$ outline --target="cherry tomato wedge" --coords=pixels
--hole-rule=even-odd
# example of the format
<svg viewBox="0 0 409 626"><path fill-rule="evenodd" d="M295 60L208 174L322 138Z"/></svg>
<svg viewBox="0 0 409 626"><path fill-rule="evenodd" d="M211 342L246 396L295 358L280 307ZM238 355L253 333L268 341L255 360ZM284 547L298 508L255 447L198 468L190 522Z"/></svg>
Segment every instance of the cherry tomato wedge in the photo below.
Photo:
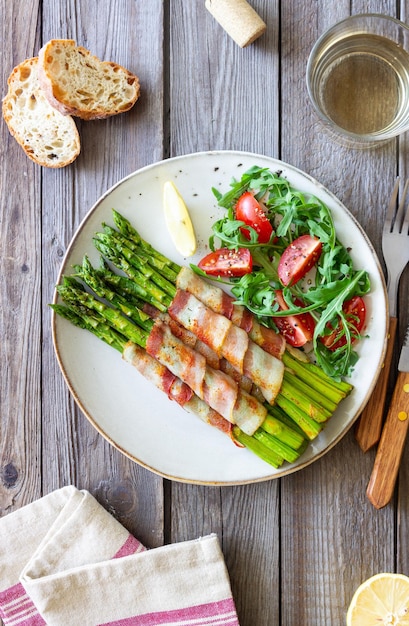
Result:
<svg viewBox="0 0 409 626"><path fill-rule="evenodd" d="M354 341L361 332L365 324L366 318L366 309L364 301L360 296L355 296L344 303L343 310L346 316L349 325L351 329L351 333L352 341ZM340 319L338 324L329 335L321 337L321 341L329 350L334 351L346 344L346 338L343 330L343 326Z"/></svg>
<svg viewBox="0 0 409 626"><path fill-rule="evenodd" d="M273 232L273 228L261 205L253 195L252 193L247 191L241 196L237 202L235 210L236 219L243 222L247 225L252 227L258 233L258 243L268 243ZM250 240L250 233L248 229L241 227L240 230L245 237Z"/></svg>
<svg viewBox="0 0 409 626"><path fill-rule="evenodd" d="M253 264L250 251L246 248L240 248L236 250L232 250L227 248L221 248L208 254L198 263L198 267L207 274L212 276L229 277L240 277L248 273L251 273Z"/></svg>
<svg viewBox="0 0 409 626"><path fill-rule="evenodd" d="M286 286L295 284L313 267L320 257L322 250L322 242L317 238L307 234L299 237L292 242L284 251L280 259L278 267L278 273L281 283Z"/></svg>
<svg viewBox="0 0 409 626"><path fill-rule="evenodd" d="M296 347L300 347L312 340L315 327L315 320L309 312L300 314L274 318L275 323L280 332L291 346ZM276 290L276 300L281 310L288 310L288 306L285 301L281 290ZM297 298L293 301L299 306L303 306L302 301Z"/></svg>

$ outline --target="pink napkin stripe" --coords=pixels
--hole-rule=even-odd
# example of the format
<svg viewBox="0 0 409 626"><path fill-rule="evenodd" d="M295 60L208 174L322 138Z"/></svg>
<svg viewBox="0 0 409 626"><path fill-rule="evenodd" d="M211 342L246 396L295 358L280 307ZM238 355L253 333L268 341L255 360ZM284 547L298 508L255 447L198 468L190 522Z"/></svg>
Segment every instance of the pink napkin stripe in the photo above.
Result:
<svg viewBox="0 0 409 626"><path fill-rule="evenodd" d="M141 552L146 550L145 546L142 545L136 538L129 534L128 538L122 546L116 553L112 558L119 558L133 554Z"/></svg>
<svg viewBox="0 0 409 626"><path fill-rule="evenodd" d="M39 614L34 604L26 593L24 588L20 582L0 593L0 617L6 626L44 626L46 623Z"/></svg>
<svg viewBox="0 0 409 626"><path fill-rule="evenodd" d="M156 612L122 619L117 621L104 623L102 626L158 626L162 625L175 626L239 626L238 620L233 599L228 598L222 601L204 604L176 610L161 612Z"/></svg>
<svg viewBox="0 0 409 626"><path fill-rule="evenodd" d="M34 604L26 593L24 587L19 583L0 593L0 617L6 626L44 626L46 623L39 614ZM147 549L135 538L130 533L126 540L119 550L114 554L113 558L119 558L143 551Z"/></svg>

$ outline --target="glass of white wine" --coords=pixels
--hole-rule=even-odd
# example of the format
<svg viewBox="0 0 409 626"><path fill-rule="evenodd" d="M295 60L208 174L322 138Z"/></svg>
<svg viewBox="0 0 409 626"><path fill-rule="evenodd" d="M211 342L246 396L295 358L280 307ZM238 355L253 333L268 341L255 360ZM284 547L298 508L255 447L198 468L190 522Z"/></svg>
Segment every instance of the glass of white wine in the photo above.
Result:
<svg viewBox="0 0 409 626"><path fill-rule="evenodd" d="M348 146L361 148L374 146L389 140L409 130L409 27L395 18L380 14L358 14L347 18L333 26L320 37L312 49L307 66L307 89L315 111L335 139Z"/></svg>

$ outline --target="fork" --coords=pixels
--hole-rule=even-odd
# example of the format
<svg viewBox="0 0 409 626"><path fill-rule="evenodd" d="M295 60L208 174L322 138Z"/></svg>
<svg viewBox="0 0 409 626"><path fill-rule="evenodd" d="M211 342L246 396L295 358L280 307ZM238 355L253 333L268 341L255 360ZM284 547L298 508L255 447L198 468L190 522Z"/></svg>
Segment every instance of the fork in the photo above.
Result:
<svg viewBox="0 0 409 626"><path fill-rule="evenodd" d="M397 302L400 277L409 260L409 208L405 208L405 202L409 186L409 180L406 180L398 207L397 200L399 189L399 177L395 184L388 207L382 234L382 250L387 272L387 287L389 311L389 320L388 341L382 370L370 399L362 413L355 432L355 436L361 449L365 452L374 446L380 439L389 375L394 349L397 326Z"/></svg>

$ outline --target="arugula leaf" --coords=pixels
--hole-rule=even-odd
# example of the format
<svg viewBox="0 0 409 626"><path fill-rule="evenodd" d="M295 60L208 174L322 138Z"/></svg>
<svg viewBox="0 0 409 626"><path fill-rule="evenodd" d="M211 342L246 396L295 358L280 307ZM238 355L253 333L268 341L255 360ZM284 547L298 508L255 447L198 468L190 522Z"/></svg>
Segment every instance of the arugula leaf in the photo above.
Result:
<svg viewBox="0 0 409 626"><path fill-rule="evenodd" d="M344 302L348 301L353 295L363 295L369 291L369 278L367 272L362 270L357 272L352 279L345 279L339 282L339 286L336 290L338 293L327 299L327 304L321 314L314 331L313 344L314 352L316 356L318 364L327 372L331 371L331 375L337 377L350 374L351 369L356 361L356 357L352 347L352 340L350 328L347 318L342 309ZM346 340L346 345L333 352L327 349L319 340L320 336L325 336L327 325L335 320L340 320ZM307 294L308 299L311 294Z"/></svg>

